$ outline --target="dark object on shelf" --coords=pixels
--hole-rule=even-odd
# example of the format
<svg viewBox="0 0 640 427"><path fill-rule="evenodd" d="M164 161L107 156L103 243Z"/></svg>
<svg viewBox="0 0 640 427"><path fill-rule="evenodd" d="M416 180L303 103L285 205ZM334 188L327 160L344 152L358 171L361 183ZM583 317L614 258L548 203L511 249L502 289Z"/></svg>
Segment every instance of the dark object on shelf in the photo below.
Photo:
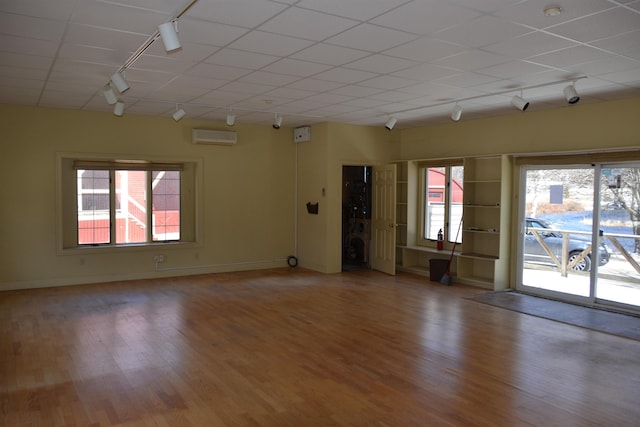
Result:
<svg viewBox="0 0 640 427"><path fill-rule="evenodd" d="M307 210L309 214L318 214L318 207L319 203L311 204L313 203L309 202L305 205L307 206Z"/></svg>

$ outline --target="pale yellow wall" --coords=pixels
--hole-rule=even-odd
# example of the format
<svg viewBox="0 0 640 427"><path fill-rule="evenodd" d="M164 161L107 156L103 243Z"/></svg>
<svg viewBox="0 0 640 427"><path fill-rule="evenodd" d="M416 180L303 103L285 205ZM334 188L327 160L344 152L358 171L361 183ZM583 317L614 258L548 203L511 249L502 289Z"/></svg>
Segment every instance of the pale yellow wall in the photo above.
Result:
<svg viewBox="0 0 640 427"><path fill-rule="evenodd" d="M222 123L184 119L176 124L172 119L129 115L118 118L109 113L88 112L9 106L0 106L2 128L0 174L3 184L0 188L0 236L0 289L36 287L144 277L150 277L285 266L284 259L294 251L294 183L295 147L291 129L274 130L269 126L241 125L229 129ZM97 155L195 161L201 169L198 192L201 196L198 210L199 242L195 244L116 250L61 251L58 241L59 228L56 210L56 162L60 153L84 153L91 157ZM191 145L191 128L234 130L238 136L238 145L231 147ZM160 266L164 271L156 271L152 256L157 253L165 254L166 262Z"/></svg>
<svg viewBox="0 0 640 427"><path fill-rule="evenodd" d="M328 273L341 272L342 170L343 165L373 166L390 162L399 156L399 132L390 132L382 127L369 127L330 123L312 126L312 141L298 143L299 171L299 256L301 266ZM306 210L306 204L308 202L319 202L319 215L309 215Z"/></svg>
<svg viewBox="0 0 640 427"><path fill-rule="evenodd" d="M401 155L403 159L429 159L481 155L610 150L618 148L632 148L640 146L640 98L593 104L578 104L557 109L534 112L525 112L507 116L478 120L473 120L429 126L413 129L403 130L401 136Z"/></svg>

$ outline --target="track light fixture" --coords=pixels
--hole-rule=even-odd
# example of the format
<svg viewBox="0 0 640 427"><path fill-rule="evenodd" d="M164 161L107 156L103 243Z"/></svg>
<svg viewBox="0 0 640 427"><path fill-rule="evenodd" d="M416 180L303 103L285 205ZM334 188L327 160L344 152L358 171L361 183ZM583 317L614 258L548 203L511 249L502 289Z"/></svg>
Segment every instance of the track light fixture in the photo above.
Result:
<svg viewBox="0 0 640 427"><path fill-rule="evenodd" d="M390 117L388 121L386 122L385 127L387 130L391 131L397 122L397 119L394 117Z"/></svg>
<svg viewBox="0 0 640 427"><path fill-rule="evenodd" d="M454 121L459 121L462 115L462 113L463 111L461 106L457 103L456 103L452 111L451 115L451 119Z"/></svg>
<svg viewBox="0 0 640 427"><path fill-rule="evenodd" d="M176 104L176 110L172 115L172 117L176 122L181 120L182 118L186 116L186 112L185 110L181 108L180 104Z"/></svg>
<svg viewBox="0 0 640 427"><path fill-rule="evenodd" d="M166 52L171 53L181 48L181 45L177 33L178 33L177 26L177 19L172 21L166 22L158 26L159 33L163 43Z"/></svg>
<svg viewBox="0 0 640 427"><path fill-rule="evenodd" d="M127 91L130 87L123 76L120 71L118 71L111 76L111 82L121 94Z"/></svg>
<svg viewBox="0 0 640 427"><path fill-rule="evenodd" d="M522 111L526 111L529 106L529 102L525 100L522 96L514 95L511 101L511 104L517 109Z"/></svg>
<svg viewBox="0 0 640 427"><path fill-rule="evenodd" d="M575 88L575 83L572 83L572 84L565 87L563 92L566 100L569 104L576 104L580 99L580 98Z"/></svg>
<svg viewBox="0 0 640 427"><path fill-rule="evenodd" d="M229 126L233 126L235 123L235 114L234 114L230 111L229 111L226 118L226 124Z"/></svg>
<svg viewBox="0 0 640 427"><path fill-rule="evenodd" d="M277 113L275 113L274 123L273 123L272 127L275 129L280 129L281 125L282 125L283 117Z"/></svg>
<svg viewBox="0 0 640 427"><path fill-rule="evenodd" d="M110 84L106 84L103 88L103 94L108 104L111 105L115 104L118 100Z"/></svg>
<svg viewBox="0 0 640 427"><path fill-rule="evenodd" d="M113 114L118 117L122 117L124 112L125 105L123 102L119 101L117 101L114 106Z"/></svg>

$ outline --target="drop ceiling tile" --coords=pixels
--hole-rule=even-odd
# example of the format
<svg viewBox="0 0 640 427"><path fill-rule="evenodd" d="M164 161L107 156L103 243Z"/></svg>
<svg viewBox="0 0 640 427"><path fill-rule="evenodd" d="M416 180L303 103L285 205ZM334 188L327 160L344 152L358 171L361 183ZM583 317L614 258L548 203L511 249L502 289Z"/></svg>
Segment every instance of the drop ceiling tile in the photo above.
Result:
<svg viewBox="0 0 640 427"><path fill-rule="evenodd" d="M4 1L0 2L0 11L36 17L40 17L54 20L65 21L71 16L77 0L57 0L54 2L50 1L32 0L21 0L17 1Z"/></svg>
<svg viewBox="0 0 640 427"><path fill-rule="evenodd" d="M181 3L174 0L96 0L99 1L116 3L132 7L149 10L164 14L174 16L174 14L184 7Z"/></svg>
<svg viewBox="0 0 640 427"><path fill-rule="evenodd" d="M496 80L497 78L505 79L511 79L523 75L546 71L549 69L548 67L525 61L516 60L489 67L479 69L478 72L487 75L494 76Z"/></svg>
<svg viewBox="0 0 640 427"><path fill-rule="evenodd" d="M353 70L345 68L334 68L315 75L314 78L340 83L351 84L363 81L377 76L379 74L358 70Z"/></svg>
<svg viewBox="0 0 640 427"><path fill-rule="evenodd" d="M156 30L158 25L166 21L168 17L166 15L150 11L119 5L114 3L81 1L75 9L72 20L73 23L94 26L108 29L140 33L150 35Z"/></svg>
<svg viewBox="0 0 640 427"><path fill-rule="evenodd" d="M0 83L0 103L12 105L36 105L40 96L41 90L40 88L23 88L11 84L11 82Z"/></svg>
<svg viewBox="0 0 640 427"><path fill-rule="evenodd" d="M393 73L394 76L417 80L432 80L458 73L460 72L454 69L431 64L427 63L412 67Z"/></svg>
<svg viewBox="0 0 640 427"><path fill-rule="evenodd" d="M636 69L622 71L602 74L603 75L598 75L600 79L616 83L627 84L634 86L638 86L640 82L640 69L636 68Z"/></svg>
<svg viewBox="0 0 640 427"><path fill-rule="evenodd" d="M111 66L114 70L119 67L122 63L126 53L115 49L101 48L90 46L66 43L65 43L59 48L58 57L62 59L78 61L99 63Z"/></svg>
<svg viewBox="0 0 640 427"><path fill-rule="evenodd" d="M205 94L191 101L192 102L200 103L208 105L213 105L223 107L227 107L246 99L251 96L250 94L225 91L227 90L216 89Z"/></svg>
<svg viewBox="0 0 640 427"><path fill-rule="evenodd" d="M202 88L192 87L179 84L174 85L170 82L155 90L146 95L144 99L150 99L166 101L171 104L188 102L202 95Z"/></svg>
<svg viewBox="0 0 640 427"><path fill-rule="evenodd" d="M265 97L276 99L286 99L290 100L297 99L302 99L317 93L317 91L310 89L301 89L289 87L280 87L266 93ZM309 86L313 87L312 85Z"/></svg>
<svg viewBox="0 0 640 427"><path fill-rule="evenodd" d="M155 41L144 53L158 57L165 57L172 60L190 62L188 63L199 62L206 59L218 51L220 48L210 45L186 42L181 42L182 48L176 51L169 53L166 52L161 41Z"/></svg>
<svg viewBox="0 0 640 427"><path fill-rule="evenodd" d="M280 58L279 57L270 55L225 48L218 51L206 60L206 62L219 65L241 68L252 69L259 69L276 61Z"/></svg>
<svg viewBox="0 0 640 427"><path fill-rule="evenodd" d="M299 77L295 76L288 75L268 72L266 71L256 71L238 79L238 82L260 83L269 85L274 86L284 86L299 80Z"/></svg>
<svg viewBox="0 0 640 427"><path fill-rule="evenodd" d="M474 71L508 62L509 61L509 57L479 50L470 50L458 54L435 61L434 62L438 65L464 71Z"/></svg>
<svg viewBox="0 0 640 427"><path fill-rule="evenodd" d="M355 108L374 108L382 105L387 101L378 100L367 98L356 98L342 103L343 105L352 106Z"/></svg>
<svg viewBox="0 0 640 427"><path fill-rule="evenodd" d="M181 43L187 42L214 45L214 46L223 47L248 33L247 29L235 26L184 17L178 21L178 37ZM158 44L162 45L161 40Z"/></svg>
<svg viewBox="0 0 640 427"><path fill-rule="evenodd" d="M338 82L330 82L325 80L321 80L313 78L307 78L305 79L299 80L287 86L288 89L299 89L305 91L313 91L314 93L330 91L334 90L343 86L343 84Z"/></svg>
<svg viewBox="0 0 640 427"><path fill-rule="evenodd" d="M640 14L636 13L631 13L625 9L621 7L609 10L559 25L548 30L553 33L575 40L583 42L589 42L618 35L630 31L637 31L640 27Z"/></svg>
<svg viewBox="0 0 640 427"><path fill-rule="evenodd" d="M557 16L545 16L543 11L545 6L555 3L550 3L535 1L519 1L510 6L497 9L493 12L494 15L511 21L517 23L540 29L555 26L559 24L608 9L612 7L612 2L605 0L564 0L558 3L563 9L561 14Z"/></svg>
<svg viewBox="0 0 640 427"><path fill-rule="evenodd" d="M348 85L346 86L340 87L331 91L331 93L336 93L354 97L364 97L383 92L385 90L374 88L355 85Z"/></svg>
<svg viewBox="0 0 640 427"><path fill-rule="evenodd" d="M373 52L380 52L413 40L417 38L417 36L404 32L364 23L327 40L327 43L350 48Z"/></svg>
<svg viewBox="0 0 640 427"><path fill-rule="evenodd" d="M384 91L374 94L370 95L366 98L374 100L381 100L385 101L385 104L392 103L401 103L406 102L410 100L418 98L421 95L418 93L407 91L399 92L401 91ZM396 108L397 111L401 108Z"/></svg>
<svg viewBox="0 0 640 427"><path fill-rule="evenodd" d="M265 71L303 77L307 77L321 72L331 68L330 66L311 62L285 58L263 68L264 72Z"/></svg>
<svg viewBox="0 0 640 427"><path fill-rule="evenodd" d="M623 71L634 69L638 69L638 63L637 61L619 56L612 56L608 58L567 67L566 69L578 74L597 76L608 73Z"/></svg>
<svg viewBox="0 0 640 427"><path fill-rule="evenodd" d="M161 70L172 73L181 73L186 71L193 67L195 63L188 61L183 61L176 59L172 56L142 55L134 62L134 67L139 69L154 70Z"/></svg>
<svg viewBox="0 0 640 427"><path fill-rule="evenodd" d="M313 95L305 99L305 100L322 104L326 105L339 104L353 99L353 97L348 96L339 94L325 93L318 93L320 94Z"/></svg>
<svg viewBox="0 0 640 427"><path fill-rule="evenodd" d="M449 2L445 3L440 0L421 0L407 3L372 20L371 23L420 35L432 34L436 32L452 26L466 23L479 16L479 13L470 9L454 5Z"/></svg>
<svg viewBox="0 0 640 427"><path fill-rule="evenodd" d="M27 91L37 91L38 95L45 85L42 80L24 78L19 76L18 77L12 76L4 76L0 81L0 94L4 93L12 88Z"/></svg>
<svg viewBox="0 0 640 427"><path fill-rule="evenodd" d="M137 33L118 31L85 25L73 24L69 26L66 36L64 40L66 43L106 48L128 53L122 60L123 61L127 59L130 53L134 51L148 39L148 35Z"/></svg>
<svg viewBox="0 0 640 427"><path fill-rule="evenodd" d="M407 0L303 0L296 4L297 6L327 13L335 15L363 21L367 21L392 9L399 5L407 2Z"/></svg>
<svg viewBox="0 0 640 427"><path fill-rule="evenodd" d="M251 95L255 96L256 95L263 94L270 91L274 89L274 86L266 85L264 84L232 82L220 88L224 91L239 93Z"/></svg>
<svg viewBox="0 0 640 427"><path fill-rule="evenodd" d="M437 79L438 84L439 83L463 88L467 88L496 81L498 78L484 74L469 72L464 73L454 74L449 76Z"/></svg>
<svg viewBox="0 0 640 427"><path fill-rule="evenodd" d="M8 52L0 52L0 65L30 68L34 68L48 70L51 66L53 62L53 57L40 56Z"/></svg>
<svg viewBox="0 0 640 427"><path fill-rule="evenodd" d="M436 37L441 40L452 43L472 47L480 47L495 43L505 39L522 35L531 31L530 29L489 15L484 15L470 21L459 24L437 33Z"/></svg>
<svg viewBox="0 0 640 427"><path fill-rule="evenodd" d="M196 65L187 71L186 74L201 77L211 77L216 79L229 80L234 80L250 73L250 70L205 63L201 63Z"/></svg>
<svg viewBox="0 0 640 427"><path fill-rule="evenodd" d="M18 78L30 80L31 79L41 81L45 80L48 74L48 70L44 69L32 68L28 68L12 66L0 65L0 78Z"/></svg>
<svg viewBox="0 0 640 427"><path fill-rule="evenodd" d="M54 57L58 47L58 43L45 40L40 40L36 39L19 37L7 35L0 35L0 52L6 52L41 56L50 57Z"/></svg>
<svg viewBox="0 0 640 427"><path fill-rule="evenodd" d="M360 86L371 87L379 89L392 90L416 84L417 83L413 80L397 77L389 75L382 75L384 76L375 77L365 81L359 83Z"/></svg>
<svg viewBox="0 0 640 427"><path fill-rule="evenodd" d="M198 88L202 90L210 90L219 88L230 82L228 81L230 80L218 79L211 77L201 77L182 75L177 75L170 83L175 87L189 87Z"/></svg>
<svg viewBox="0 0 640 427"><path fill-rule="evenodd" d="M427 37L423 37L418 39L384 51L384 54L396 57L423 62L428 62L454 55L468 49L462 46Z"/></svg>
<svg viewBox="0 0 640 427"><path fill-rule="evenodd" d="M293 7L284 11L271 19L258 28L259 30L295 37L320 41L333 36L358 24L358 22L348 19L300 8Z"/></svg>
<svg viewBox="0 0 640 427"><path fill-rule="evenodd" d="M616 52L634 59L640 60L640 30L634 31L609 38L600 40L592 43L592 45L612 52Z"/></svg>
<svg viewBox="0 0 640 427"><path fill-rule="evenodd" d="M606 59L612 56L612 55L602 50L591 47L587 45L578 45L572 47L535 56L530 58L529 61L557 68L563 68L583 63L602 59Z"/></svg>
<svg viewBox="0 0 640 427"><path fill-rule="evenodd" d="M267 55L284 56L288 56L313 44L312 41L258 31L253 31L229 45L230 48L259 53Z"/></svg>
<svg viewBox="0 0 640 427"><path fill-rule="evenodd" d="M345 67L382 74L393 73L417 65L417 62L385 55L375 54L359 60L346 64Z"/></svg>
<svg viewBox="0 0 640 427"><path fill-rule="evenodd" d="M325 64L339 66L362 58L369 55L371 53L363 51L337 46L321 43L319 43L292 55L292 59L296 59Z"/></svg>
<svg viewBox="0 0 640 427"><path fill-rule="evenodd" d="M576 43L563 38L540 32L533 32L521 36L508 39L483 48L487 51L517 59L524 59L552 51L570 47L576 45Z"/></svg>
<svg viewBox="0 0 640 427"><path fill-rule="evenodd" d="M490 13L499 10L503 9L508 6L522 2L522 0L451 0L451 2L461 6L475 10L482 13Z"/></svg>
<svg viewBox="0 0 640 427"><path fill-rule="evenodd" d="M33 38L43 40L49 40L55 42L59 41L63 36L66 23L53 20L6 13L0 13L0 27L3 34L15 36Z"/></svg>
<svg viewBox="0 0 640 427"><path fill-rule="evenodd" d="M209 21L222 23L239 26L247 28L255 28L283 10L289 6L266 0L217 0L213 2L199 1L188 11L186 16L195 17Z"/></svg>

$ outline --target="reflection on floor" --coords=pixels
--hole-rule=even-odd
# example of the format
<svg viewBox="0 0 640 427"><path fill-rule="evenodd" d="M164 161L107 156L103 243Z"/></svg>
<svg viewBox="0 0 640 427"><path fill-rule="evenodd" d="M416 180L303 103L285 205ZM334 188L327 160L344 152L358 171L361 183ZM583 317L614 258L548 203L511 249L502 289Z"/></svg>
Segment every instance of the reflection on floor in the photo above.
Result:
<svg viewBox="0 0 640 427"><path fill-rule="evenodd" d="M640 317L611 312L542 298L511 291L481 293L467 298L471 300L511 310L518 312L595 330L633 339L640 341Z"/></svg>

